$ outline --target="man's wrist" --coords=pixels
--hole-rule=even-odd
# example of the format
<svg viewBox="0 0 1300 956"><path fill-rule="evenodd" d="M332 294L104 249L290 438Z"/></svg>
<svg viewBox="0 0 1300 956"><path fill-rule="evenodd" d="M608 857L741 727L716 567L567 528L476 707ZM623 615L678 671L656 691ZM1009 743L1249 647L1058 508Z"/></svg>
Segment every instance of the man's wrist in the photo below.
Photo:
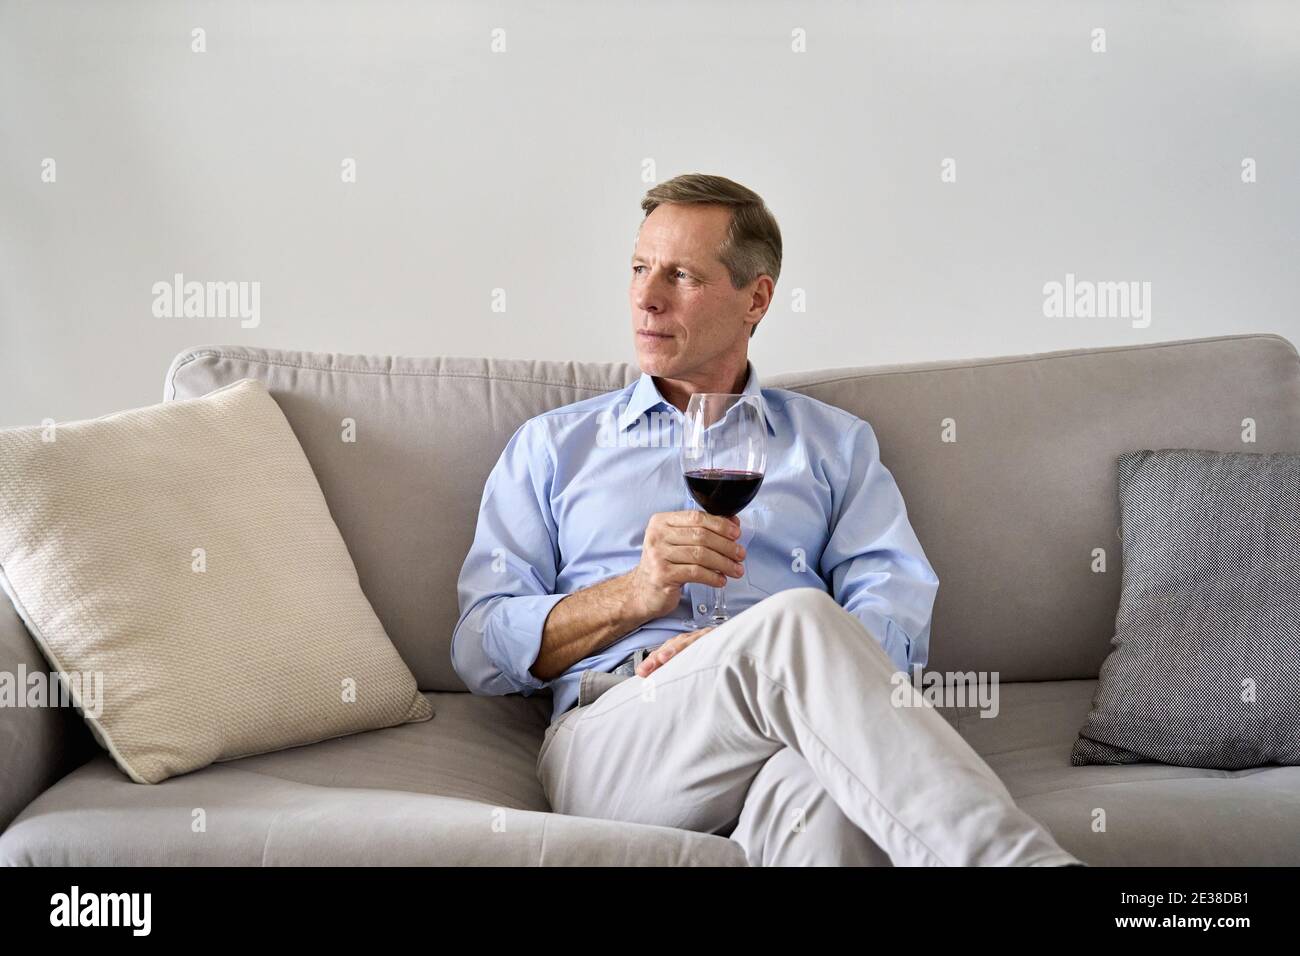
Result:
<svg viewBox="0 0 1300 956"><path fill-rule="evenodd" d="M615 578L616 586L615 591L616 603L615 618L611 623L613 630L620 632L620 636L629 633L652 619L653 615L646 612L639 596L639 591L635 585L636 569Z"/></svg>

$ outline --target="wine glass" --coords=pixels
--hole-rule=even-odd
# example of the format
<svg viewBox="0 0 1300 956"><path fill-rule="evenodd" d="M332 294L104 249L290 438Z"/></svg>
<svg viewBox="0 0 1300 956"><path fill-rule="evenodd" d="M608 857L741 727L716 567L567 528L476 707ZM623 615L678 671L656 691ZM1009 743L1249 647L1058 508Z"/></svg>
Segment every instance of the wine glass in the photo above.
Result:
<svg viewBox="0 0 1300 956"><path fill-rule="evenodd" d="M766 424L760 399L755 395L724 393L698 393L691 396L684 416L681 461L684 478L692 496L702 509L716 516L731 517L743 510L755 497L763 480L766 467ZM714 588L712 622L715 626L728 620L724 586Z"/></svg>

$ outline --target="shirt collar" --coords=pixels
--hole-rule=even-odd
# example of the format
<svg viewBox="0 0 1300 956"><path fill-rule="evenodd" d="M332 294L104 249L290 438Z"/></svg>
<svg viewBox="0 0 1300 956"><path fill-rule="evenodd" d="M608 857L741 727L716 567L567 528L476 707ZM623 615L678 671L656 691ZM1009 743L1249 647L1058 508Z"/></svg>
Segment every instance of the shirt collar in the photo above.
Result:
<svg viewBox="0 0 1300 956"><path fill-rule="evenodd" d="M643 414L661 405L668 409L677 410L663 398L650 374L643 372L633 390L628 402L618 420L619 431L624 431L640 418ZM775 430L762 395L758 377L752 362L747 360L748 378L741 394L749 396L756 396L770 436L775 435Z"/></svg>

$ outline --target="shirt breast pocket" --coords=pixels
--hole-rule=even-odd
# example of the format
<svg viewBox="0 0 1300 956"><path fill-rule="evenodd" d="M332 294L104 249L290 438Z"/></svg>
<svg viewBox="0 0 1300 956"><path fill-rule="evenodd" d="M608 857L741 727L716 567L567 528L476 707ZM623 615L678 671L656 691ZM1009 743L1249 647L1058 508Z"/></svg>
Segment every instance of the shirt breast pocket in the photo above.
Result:
<svg viewBox="0 0 1300 956"><path fill-rule="evenodd" d="M756 503L740 513L741 531L740 543L745 549L745 584L766 596L781 590L783 577L779 544L775 539L775 516L768 506Z"/></svg>
<svg viewBox="0 0 1300 956"><path fill-rule="evenodd" d="M815 527L815 519L810 515L806 523L787 521L769 506L756 503L740 514L742 529L740 543L746 548L746 583L763 597L794 587L824 587L814 566L819 554L820 541L797 541L793 535L794 527Z"/></svg>

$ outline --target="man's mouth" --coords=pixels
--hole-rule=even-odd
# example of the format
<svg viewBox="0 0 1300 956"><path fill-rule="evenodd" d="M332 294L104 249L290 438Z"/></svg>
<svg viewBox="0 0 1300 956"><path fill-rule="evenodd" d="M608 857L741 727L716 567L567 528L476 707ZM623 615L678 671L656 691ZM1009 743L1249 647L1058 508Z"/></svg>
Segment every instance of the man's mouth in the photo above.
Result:
<svg viewBox="0 0 1300 956"><path fill-rule="evenodd" d="M666 333L658 333L647 330L638 330L638 335L656 338L671 338L671 335Z"/></svg>

